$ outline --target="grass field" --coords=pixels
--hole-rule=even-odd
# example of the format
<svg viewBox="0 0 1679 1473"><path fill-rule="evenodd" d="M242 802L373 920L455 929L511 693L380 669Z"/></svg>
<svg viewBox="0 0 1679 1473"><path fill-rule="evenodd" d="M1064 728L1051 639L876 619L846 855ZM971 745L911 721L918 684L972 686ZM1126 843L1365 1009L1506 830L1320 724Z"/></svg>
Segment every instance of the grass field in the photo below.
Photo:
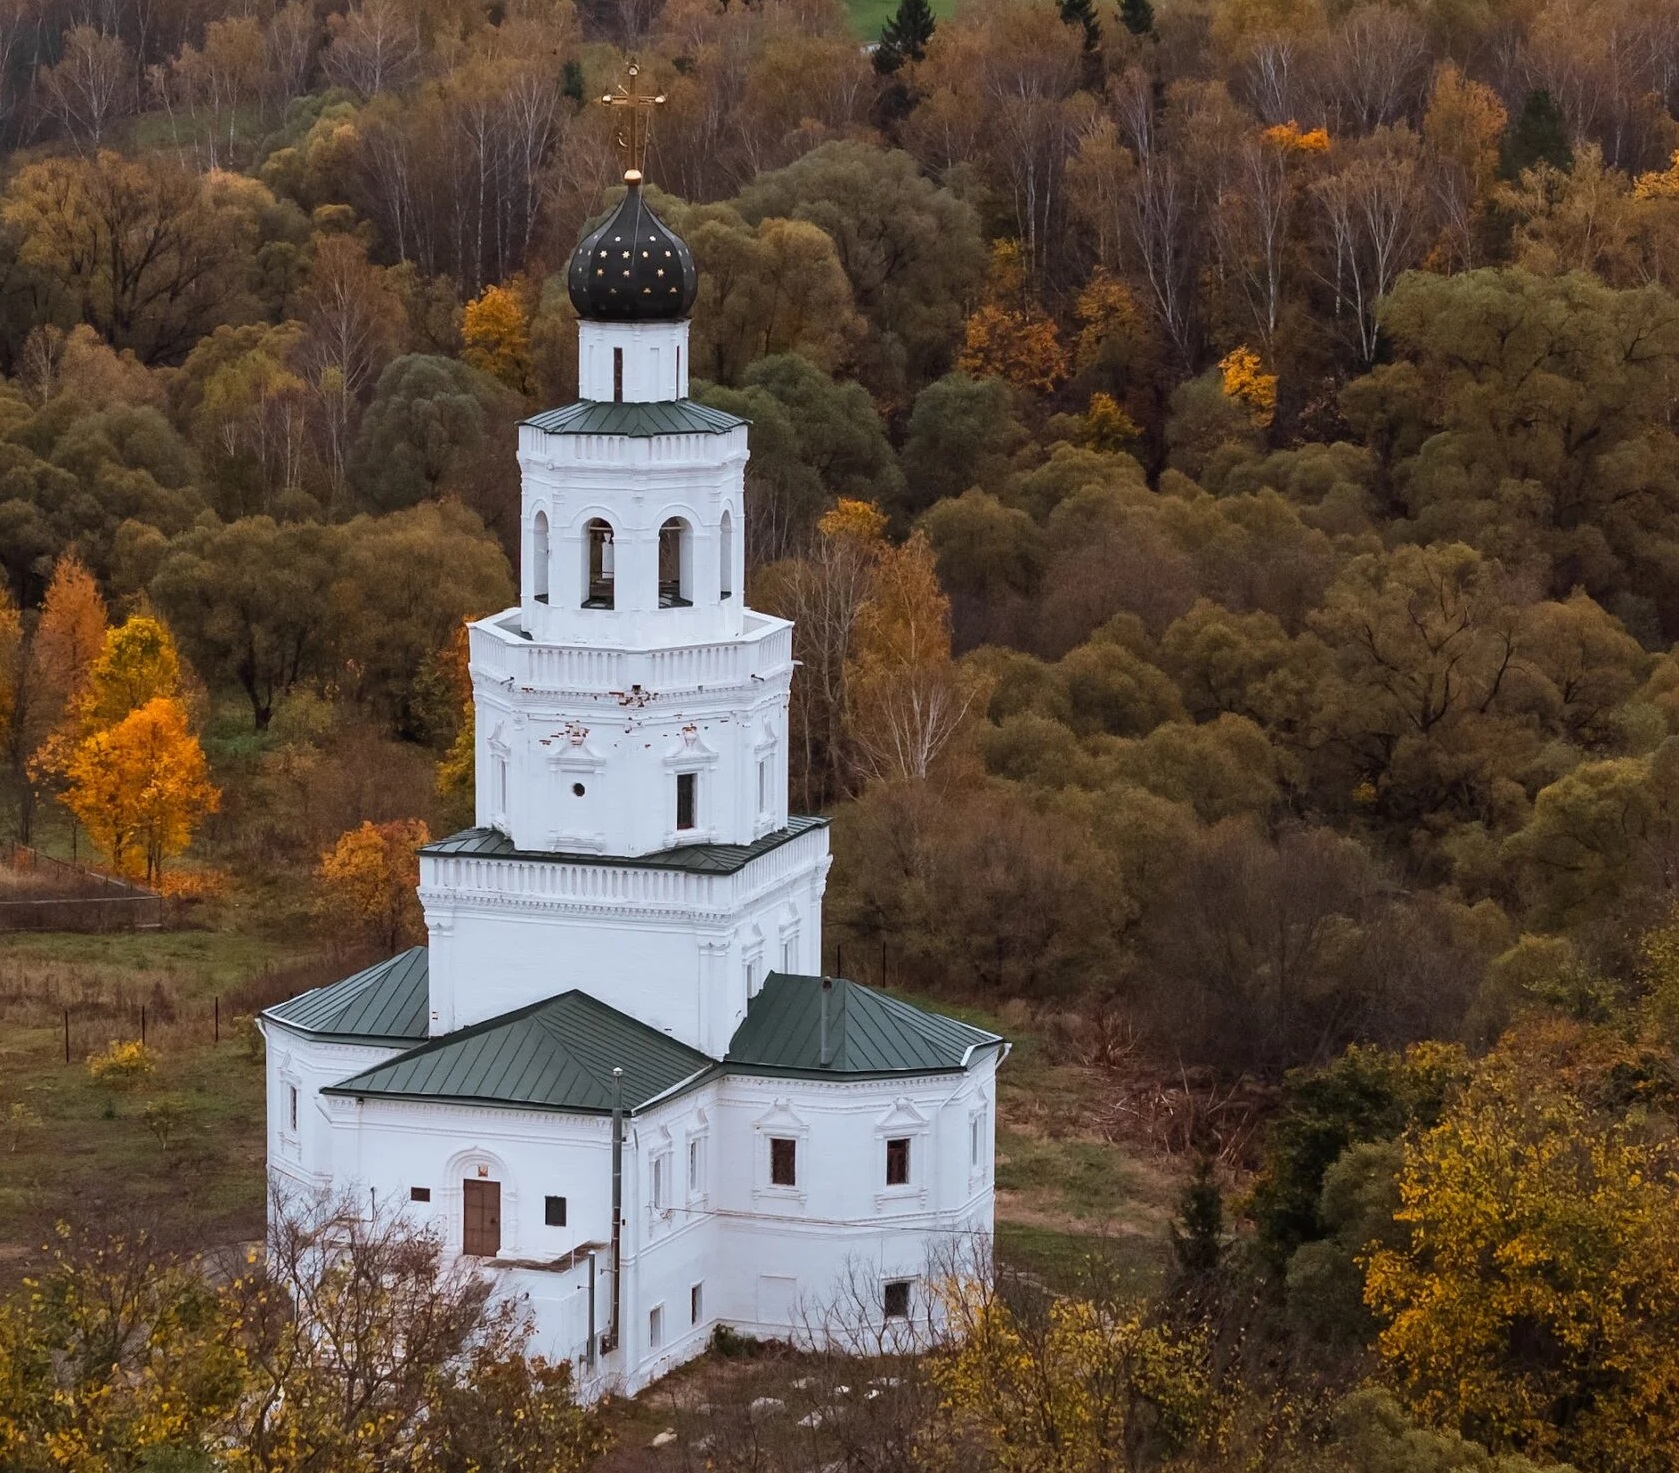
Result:
<svg viewBox="0 0 1679 1473"><path fill-rule="evenodd" d="M0 943L0 1288L24 1272L59 1220L112 1232L146 1228L176 1246L190 1247L250 1239L261 1231L263 1196L262 1066L233 1020L230 992L272 966L296 959L285 946L239 933L168 931L101 935L7 934ZM138 1039L143 1005L156 1069L138 1087L118 1090L94 1081L85 1061L112 1041ZM223 997L220 1043L214 1040L215 998ZM70 1063L65 1063L64 1010L70 1010Z"/></svg>
<svg viewBox="0 0 1679 1473"><path fill-rule="evenodd" d="M1037 1274L1056 1288L1073 1289L1091 1268L1141 1294L1157 1287L1166 1266L1169 1225L1183 1178L1166 1163L1146 1158L1107 1138L1096 1119L1108 1085L1101 1070L1054 1061L1042 1038L982 1010L893 989L898 996L1010 1037L1012 1051L999 1074L996 1161L997 1252L1002 1261Z"/></svg>
<svg viewBox="0 0 1679 1473"><path fill-rule="evenodd" d="M878 41L882 27L897 11L899 0L849 0L848 9L854 31L864 41ZM936 18L944 18L954 11L957 0L930 0Z"/></svg>

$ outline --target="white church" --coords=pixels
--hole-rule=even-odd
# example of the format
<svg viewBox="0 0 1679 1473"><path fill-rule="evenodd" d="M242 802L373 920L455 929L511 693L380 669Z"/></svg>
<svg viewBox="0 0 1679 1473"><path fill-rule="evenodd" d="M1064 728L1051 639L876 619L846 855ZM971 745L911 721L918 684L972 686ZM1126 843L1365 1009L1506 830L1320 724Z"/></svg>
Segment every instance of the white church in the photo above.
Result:
<svg viewBox="0 0 1679 1473"><path fill-rule="evenodd" d="M579 319L580 401L521 425L523 561L520 605L471 626L471 673L476 713L476 826L422 850L420 891L430 942L267 1011L268 1163L278 1193L345 1194L375 1210L403 1210L529 1305L536 1353L572 1361L583 1393L632 1392L703 1349L718 1325L763 1337L798 1338L842 1297L887 1331L927 1310L931 1261L993 1228L994 1072L1007 1047L999 1037L822 972L822 898L830 860L825 820L787 812L792 625L745 608L743 526L747 423L688 399L688 320L698 282L689 248L652 213L632 168L624 202L576 248L567 279Z"/></svg>

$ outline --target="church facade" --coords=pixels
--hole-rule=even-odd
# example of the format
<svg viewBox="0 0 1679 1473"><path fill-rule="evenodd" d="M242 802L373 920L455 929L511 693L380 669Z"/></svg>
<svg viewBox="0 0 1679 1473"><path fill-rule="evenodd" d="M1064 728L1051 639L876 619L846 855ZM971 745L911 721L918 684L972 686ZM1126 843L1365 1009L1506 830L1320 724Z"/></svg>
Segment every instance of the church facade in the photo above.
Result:
<svg viewBox="0 0 1679 1473"><path fill-rule="evenodd" d="M533 1351L572 1361L584 1392L633 1391L704 1348L717 1326L794 1339L839 1312L854 1333L912 1323L928 1308L928 1265L947 1248L992 1231L995 1069L1007 1046L997 1036L822 972L822 899L830 860L825 820L788 814L788 697L794 673L791 625L744 606L746 423L688 399L688 320L698 283L690 251L653 213L632 170L624 202L576 248L567 282L579 314L579 403L531 418L518 431L523 485L521 603L470 628L476 743L476 826L422 850L420 891L429 943L266 1011L269 1168L277 1193L336 1194L437 1231L449 1254L471 1256L534 1315Z"/></svg>

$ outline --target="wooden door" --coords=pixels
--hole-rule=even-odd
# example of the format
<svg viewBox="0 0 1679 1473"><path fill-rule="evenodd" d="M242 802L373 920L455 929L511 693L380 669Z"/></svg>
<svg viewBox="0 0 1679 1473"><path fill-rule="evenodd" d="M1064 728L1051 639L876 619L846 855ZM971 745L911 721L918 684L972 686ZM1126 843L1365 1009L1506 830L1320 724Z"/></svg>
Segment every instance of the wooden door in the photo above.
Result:
<svg viewBox="0 0 1679 1473"><path fill-rule="evenodd" d="M494 1257L499 1251L501 1243L500 1204L500 1183L493 1181L468 1179L463 1182L463 1253L473 1256Z"/></svg>

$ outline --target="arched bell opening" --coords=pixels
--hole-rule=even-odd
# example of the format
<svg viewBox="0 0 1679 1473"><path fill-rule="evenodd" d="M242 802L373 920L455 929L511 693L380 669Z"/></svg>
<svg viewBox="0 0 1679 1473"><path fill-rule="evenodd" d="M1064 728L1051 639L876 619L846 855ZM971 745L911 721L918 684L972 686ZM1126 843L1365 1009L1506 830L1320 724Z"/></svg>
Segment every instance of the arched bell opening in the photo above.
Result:
<svg viewBox="0 0 1679 1473"><path fill-rule="evenodd" d="M680 517L672 517L661 526L659 537L658 595L660 608L689 607L693 604L692 531L688 523Z"/></svg>
<svg viewBox="0 0 1679 1473"><path fill-rule="evenodd" d="M533 521L531 553L532 592L535 600L544 603L549 602L550 559L549 524L545 512L538 510Z"/></svg>
<svg viewBox="0 0 1679 1473"><path fill-rule="evenodd" d="M732 515L726 508L721 517L719 537L719 577L720 599L727 600L732 597L733 587L734 543Z"/></svg>
<svg viewBox="0 0 1679 1473"><path fill-rule="evenodd" d="M585 525L584 548L585 562L583 607L593 609L615 609L615 552L613 527L603 519L594 517Z"/></svg>

